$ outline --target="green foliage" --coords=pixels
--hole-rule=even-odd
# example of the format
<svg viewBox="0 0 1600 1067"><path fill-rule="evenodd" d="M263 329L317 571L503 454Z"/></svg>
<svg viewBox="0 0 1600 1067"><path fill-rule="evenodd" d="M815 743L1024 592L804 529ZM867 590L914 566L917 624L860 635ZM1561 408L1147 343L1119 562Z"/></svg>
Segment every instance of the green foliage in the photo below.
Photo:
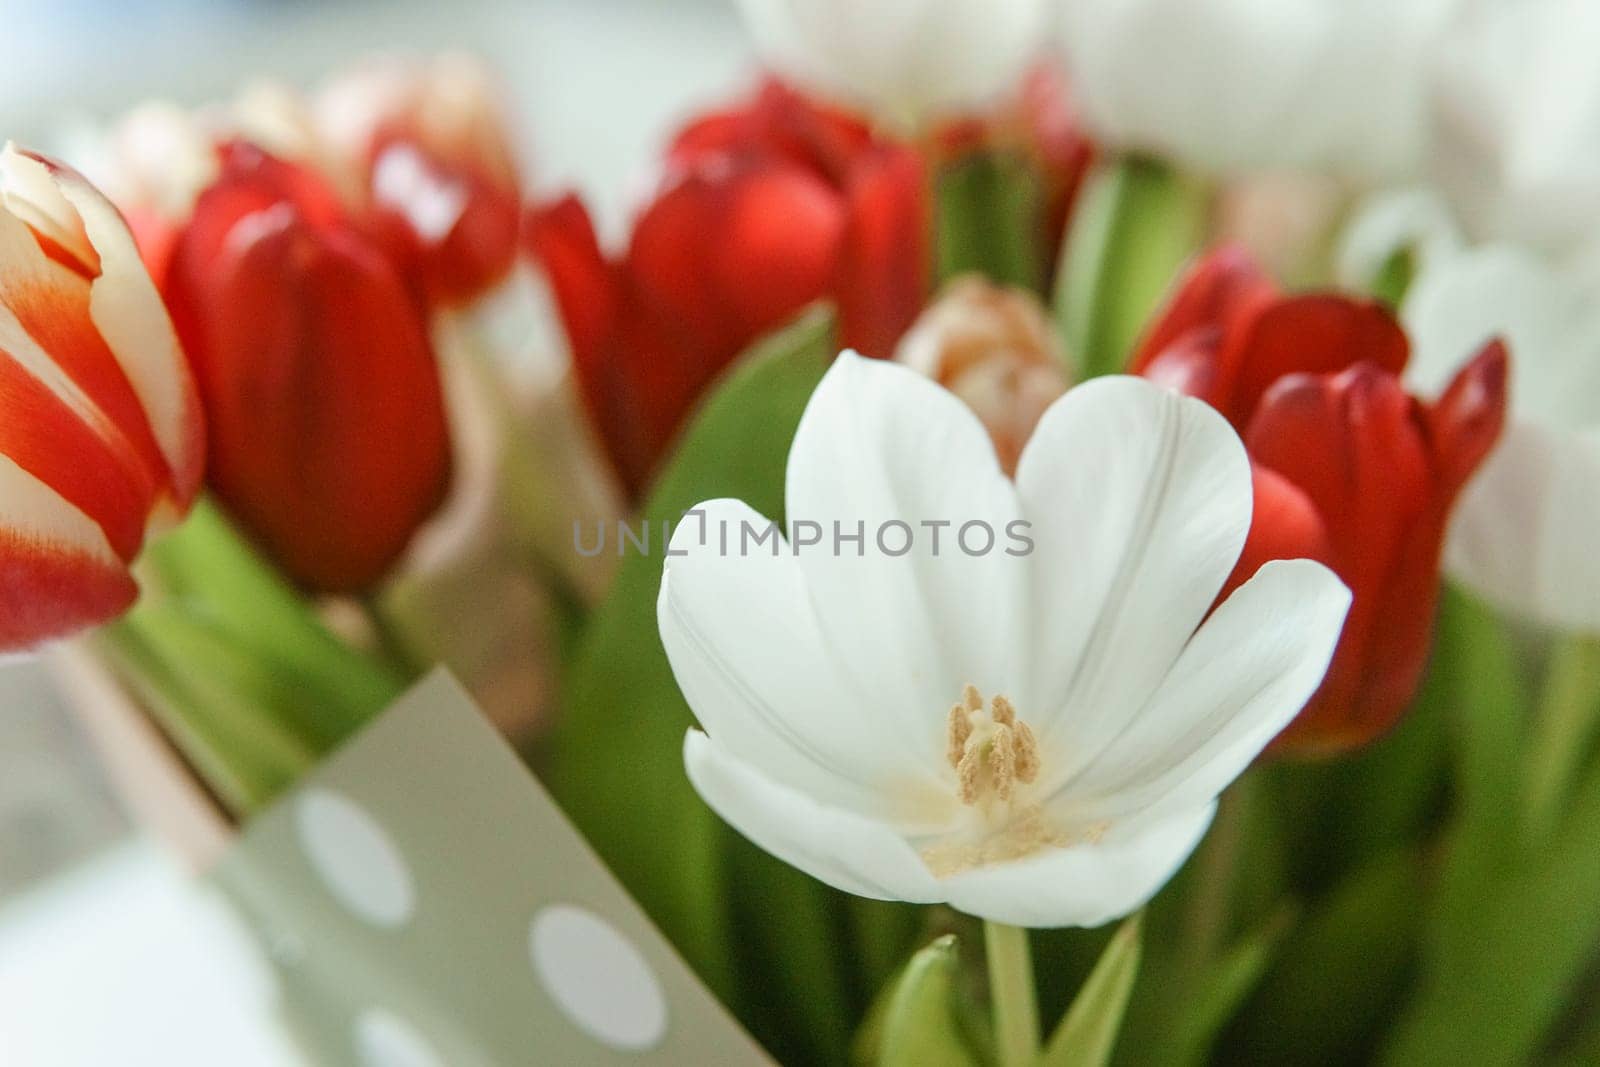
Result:
<svg viewBox="0 0 1600 1067"><path fill-rule="evenodd" d="M1413 853L1395 852L1354 873L1309 909L1303 921L1287 934L1224 1043L1227 1055L1248 1062L1269 1061L1287 1064L1360 1063L1370 1056L1372 1043L1389 1018L1414 965L1422 913L1422 875Z"/></svg>
<svg viewBox="0 0 1600 1067"><path fill-rule="evenodd" d="M1068 1012L1047 1044L1040 1058L1041 1067L1102 1067L1109 1062L1138 972L1141 949L1141 916L1137 914L1125 922L1111 939Z"/></svg>
<svg viewBox="0 0 1600 1067"><path fill-rule="evenodd" d="M787 452L802 411L836 350L831 316L814 312L752 349L720 382L694 417L643 510L658 551L630 554L590 622L567 676L560 724L536 759L545 783L601 856L701 976L768 1048L786 1062L843 1062L852 1029L878 982L910 952L915 911L890 905L852 913L849 899L761 853L720 822L693 790L682 767L682 738L695 721L677 686L658 636L655 611L662 565L661 528L707 498L736 497L781 523ZM871 926L870 959L862 958L856 938Z"/></svg>
<svg viewBox="0 0 1600 1067"><path fill-rule="evenodd" d="M1082 378L1121 372L1135 344L1181 267L1198 248L1204 237L1209 207L1209 191L1198 181L1151 160L1129 156L1111 160L1092 171L1079 195L1063 250L1063 262L1057 278L1056 310L1067 345Z"/></svg>
<svg viewBox="0 0 1600 1067"><path fill-rule="evenodd" d="M147 595L127 617L102 631L101 644L119 671L226 807L241 818L257 812L400 695L405 680L327 631L312 606L241 538L222 513L203 500L185 524L147 552Z"/></svg>
<svg viewBox="0 0 1600 1067"><path fill-rule="evenodd" d="M937 179L936 236L937 279L941 284L960 274L976 272L999 284L1016 286L1043 293L1047 253L1043 230L1044 197L1039 177L1027 160L1015 154L985 152L968 155L945 169Z"/></svg>
<svg viewBox="0 0 1600 1067"><path fill-rule="evenodd" d="M1455 740L1459 805L1447 837L1444 861L1432 906L1421 981L1384 1056L1393 1064L1453 1061L1487 1065L1524 1063L1537 1058L1591 965L1600 932L1600 766L1590 765L1554 816L1551 834L1527 834L1528 690L1518 670L1516 642L1482 606L1459 594L1452 597L1441 627L1441 640L1459 645L1454 658L1460 681ZM1575 700L1593 700L1594 693L1576 692Z"/></svg>
<svg viewBox="0 0 1600 1067"><path fill-rule="evenodd" d="M957 981L959 966L956 938L947 934L915 954L905 969L883 1011L876 1063L881 1067L976 1067L981 1061L973 1054L962 1026Z"/></svg>

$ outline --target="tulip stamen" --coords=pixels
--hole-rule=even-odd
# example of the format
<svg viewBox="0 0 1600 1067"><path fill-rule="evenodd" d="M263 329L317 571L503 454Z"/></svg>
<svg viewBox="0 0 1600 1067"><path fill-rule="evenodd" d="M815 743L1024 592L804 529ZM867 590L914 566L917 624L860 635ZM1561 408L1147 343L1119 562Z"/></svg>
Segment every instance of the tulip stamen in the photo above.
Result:
<svg viewBox="0 0 1600 1067"><path fill-rule="evenodd" d="M986 706L978 688L969 684L964 689L961 701L951 707L947 720L947 760L957 773L957 795L964 804L988 807L991 800L997 798L1002 804L1009 805L1015 794L1017 783L1027 784L1036 780L1040 767L1037 741L1030 727L1018 718L1011 702L1004 695L996 695Z"/></svg>

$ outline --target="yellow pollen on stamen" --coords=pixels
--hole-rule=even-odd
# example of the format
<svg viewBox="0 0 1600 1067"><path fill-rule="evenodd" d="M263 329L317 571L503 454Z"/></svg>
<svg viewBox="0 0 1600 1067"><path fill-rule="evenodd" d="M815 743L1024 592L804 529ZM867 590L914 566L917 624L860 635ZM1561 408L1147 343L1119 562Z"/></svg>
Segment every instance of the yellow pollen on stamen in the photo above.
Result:
<svg viewBox="0 0 1600 1067"><path fill-rule="evenodd" d="M968 717L968 709L962 704L956 704L950 709L947 727L947 758L952 766L959 766L972 730Z"/></svg>
<svg viewBox="0 0 1600 1067"><path fill-rule="evenodd" d="M1017 782L1032 783L1039 773L1040 761L1035 735L1025 722L1018 719L1013 704L1003 695L994 696L987 708L976 686L966 685L961 702L951 708L947 718L947 760L957 773L957 793L964 804L976 805L992 796L1005 803L1012 801Z"/></svg>
<svg viewBox="0 0 1600 1067"><path fill-rule="evenodd" d="M1018 804L1018 786L1033 783L1041 771L1039 744L1030 726L1017 717L1015 706L1004 695L996 695L987 705L976 686L966 685L959 702L950 708L947 718L947 760L956 773L956 792L961 802L979 812L982 830L974 836L964 835L940 841L920 853L935 877L942 877L991 864L1017 859L1048 847L1066 847L1079 840L1052 825L1038 806Z"/></svg>

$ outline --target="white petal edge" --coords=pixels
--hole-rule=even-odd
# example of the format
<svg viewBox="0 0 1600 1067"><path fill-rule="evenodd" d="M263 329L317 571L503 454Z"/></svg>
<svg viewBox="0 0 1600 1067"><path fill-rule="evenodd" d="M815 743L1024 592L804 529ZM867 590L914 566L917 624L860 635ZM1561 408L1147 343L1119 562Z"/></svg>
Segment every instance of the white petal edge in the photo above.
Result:
<svg viewBox="0 0 1600 1067"><path fill-rule="evenodd" d="M691 783L705 802L722 818L753 843L788 864L841 891L875 899L934 904L944 899L940 885L910 845L883 823L821 803L803 793L772 781L700 732L691 729L684 740L684 761Z"/></svg>
<svg viewBox="0 0 1600 1067"><path fill-rule="evenodd" d="M701 504L678 524L666 558L657 609L661 637L677 681L702 726L721 747L775 781L863 814L886 818L892 798L948 798L952 790L940 785L938 765L914 758L918 747L905 744L895 711L862 700L846 683L826 647L807 595L801 570L785 539L757 544L745 530L766 531L770 523L739 500L713 500ZM942 736L942 709L927 709L925 732ZM925 806L907 802L898 816L912 819Z"/></svg>
<svg viewBox="0 0 1600 1067"><path fill-rule="evenodd" d="M963 912L992 921L1033 928L1096 927L1135 911L1153 897L1182 865L1203 836L1215 812L1214 802L1152 822L1114 829L1101 839L947 877L942 884L950 905Z"/></svg>
<svg viewBox="0 0 1600 1067"><path fill-rule="evenodd" d="M1135 377L1112 376L1093 380L1071 390L1045 413L1019 461L1017 480L1025 514L1034 527L1029 640L1034 671L1019 708L1049 750L1065 751L1063 774L1094 754L1137 712L1171 667L1206 614L1239 557L1254 508L1249 463L1242 442L1227 421L1210 406Z"/></svg>
<svg viewBox="0 0 1600 1067"><path fill-rule="evenodd" d="M987 693L1010 692L1025 675L1023 598L1030 567L1027 557L1008 555L1007 526L1022 517L1014 485L1002 472L988 434L972 411L949 391L904 366L842 353L817 387L800 421L788 459L786 505L792 531L801 521L821 524L825 543L801 551L798 558L825 642L866 706L890 709L900 716L900 742L935 764L944 756L943 717L969 682ZM959 547L963 525L985 522L996 543L986 554L969 555ZM863 523L865 548L832 543L833 522L852 532ZM901 548L905 533L884 523L907 523L914 538L909 555L887 555ZM988 534L978 525L969 530L968 546L981 550ZM946 521L935 557L932 532L922 523ZM876 542L879 531L889 531L883 546Z"/></svg>
<svg viewBox="0 0 1600 1067"><path fill-rule="evenodd" d="M0 534L26 542L56 549L65 554L83 558L95 565L120 570L124 565L109 544L101 527L92 519L36 476L24 469L8 456L0 453Z"/></svg>
<svg viewBox="0 0 1600 1067"><path fill-rule="evenodd" d="M76 172L60 167L51 173L63 196L77 212L90 241L100 258L101 273L90 288L90 313L103 339L117 358L141 404L173 478L175 497L185 503L197 492L203 472L204 443L198 393L169 315L127 226L116 208Z"/></svg>
<svg viewBox="0 0 1600 1067"><path fill-rule="evenodd" d="M1350 591L1330 569L1309 559L1270 561L1220 605L1194 637L1149 703L1051 804L1079 820L1115 820L1189 810L1214 799L1299 712L1320 685L1338 642L1351 600Z"/></svg>
<svg viewBox="0 0 1600 1067"><path fill-rule="evenodd" d="M1451 212L1440 197L1430 190L1417 188L1387 192L1372 197L1356 209L1354 221L1345 228L1337 250L1335 273L1341 285L1359 291L1368 290L1390 258L1398 252L1412 250L1417 256L1412 269L1419 273L1460 250L1463 240Z"/></svg>
<svg viewBox="0 0 1600 1067"><path fill-rule="evenodd" d="M817 92L872 110L880 122L909 131L944 112L972 109L1016 87L1045 35L1050 4L1045 0L892 0L867 5L843 0L739 0L738 6L749 31L766 62Z"/></svg>

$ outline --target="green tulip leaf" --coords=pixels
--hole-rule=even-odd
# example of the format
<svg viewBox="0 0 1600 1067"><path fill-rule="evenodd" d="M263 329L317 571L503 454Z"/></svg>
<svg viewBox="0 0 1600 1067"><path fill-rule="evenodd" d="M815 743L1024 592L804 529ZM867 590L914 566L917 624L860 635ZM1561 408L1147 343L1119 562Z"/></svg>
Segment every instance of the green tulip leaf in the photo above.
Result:
<svg viewBox="0 0 1600 1067"><path fill-rule="evenodd" d="M1352 875L1306 911L1304 919L1285 935L1239 1015L1226 1030L1220 1046L1220 1061L1312 1063L1366 1062L1416 962L1423 913L1423 875L1414 853L1401 849L1380 857Z"/></svg>
<svg viewBox="0 0 1600 1067"><path fill-rule="evenodd" d="M1454 638L1467 638L1461 692L1461 806L1448 843L1430 942L1417 993L1385 1051L1388 1064L1455 1061L1489 1065L1532 1063L1556 1031L1572 997L1594 964L1594 945L1600 942L1600 777L1600 765L1590 765L1550 820L1551 830L1535 839L1523 831L1518 789L1528 789L1519 752L1526 701L1504 631L1476 607L1458 599Z"/></svg>
<svg viewBox="0 0 1600 1067"><path fill-rule="evenodd" d="M405 681L371 657L339 640L323 623L312 605L247 543L213 504L203 499L183 525L151 547L142 563L147 594L127 617L102 631L99 646L207 785L234 815L245 818L261 809L401 695Z"/></svg>
<svg viewBox="0 0 1600 1067"><path fill-rule="evenodd" d="M402 693L406 681L376 659L352 648L326 628L312 604L248 543L214 503L203 499L179 528L150 547L145 563L154 575L158 592L149 601L173 606L166 615L181 614L290 680L302 689L301 699L283 705L287 728L305 735L323 755L334 749Z"/></svg>
<svg viewBox="0 0 1600 1067"><path fill-rule="evenodd" d="M1138 972L1141 949L1141 915L1137 914L1124 922L1108 944L1066 1015L1047 1044L1040 1060L1041 1067L1101 1067L1109 1063Z"/></svg>
<svg viewBox="0 0 1600 1067"><path fill-rule="evenodd" d="M814 915L815 884L797 871L729 862L730 849L752 848L727 829L693 791L682 765L683 738L695 721L676 684L657 632L656 605L663 564L663 523L676 523L688 509L709 498L736 497L781 523L786 456L801 413L835 352L832 315L812 311L792 326L759 344L728 371L695 414L641 514L653 540L650 552L629 550L606 600L596 609L566 676L561 719L535 760L542 778L572 821L703 979L777 1055L785 1037L804 1028L793 1018L827 1019L820 1032L841 1058L851 1019L840 1022L826 982L835 982L832 967L804 943L824 936L815 929L787 922L794 900L800 914ZM761 916L765 981L743 975L731 928L732 900L744 890L730 881L730 866L759 870L766 910ZM788 959L806 960L806 972L792 983L776 968ZM795 896L786 900L785 881Z"/></svg>

